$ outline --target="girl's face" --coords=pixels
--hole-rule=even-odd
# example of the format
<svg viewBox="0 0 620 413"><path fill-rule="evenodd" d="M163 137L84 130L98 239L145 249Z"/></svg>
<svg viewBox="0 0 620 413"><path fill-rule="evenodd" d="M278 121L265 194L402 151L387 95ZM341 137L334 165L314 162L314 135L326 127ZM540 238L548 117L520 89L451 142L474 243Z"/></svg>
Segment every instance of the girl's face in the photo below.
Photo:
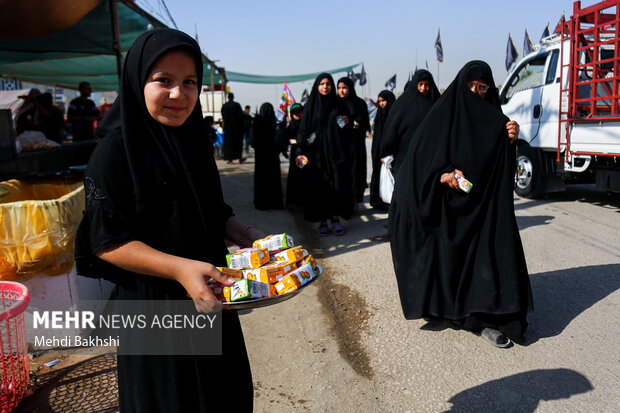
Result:
<svg viewBox="0 0 620 413"><path fill-rule="evenodd" d="M320 82L318 86L318 90L321 95L327 95L331 92L332 88L332 85L328 78L323 78Z"/></svg>
<svg viewBox="0 0 620 413"><path fill-rule="evenodd" d="M198 94L197 72L194 59L188 52L181 50L174 50L163 54L153 65L144 86L144 96L147 109L152 118L164 125L173 127L182 125L191 114L197 102Z"/></svg>
<svg viewBox="0 0 620 413"><path fill-rule="evenodd" d="M339 83L338 86L337 91L338 95L340 98L344 98L348 96L349 94L349 87L344 83Z"/></svg>
<svg viewBox="0 0 620 413"><path fill-rule="evenodd" d="M388 105L388 101L382 98L383 97L378 97L378 103L380 107L380 108L385 109Z"/></svg>
<svg viewBox="0 0 620 413"><path fill-rule="evenodd" d="M426 95L429 93L430 89L430 81L426 80L423 80L419 82L417 86L418 91L425 95Z"/></svg>

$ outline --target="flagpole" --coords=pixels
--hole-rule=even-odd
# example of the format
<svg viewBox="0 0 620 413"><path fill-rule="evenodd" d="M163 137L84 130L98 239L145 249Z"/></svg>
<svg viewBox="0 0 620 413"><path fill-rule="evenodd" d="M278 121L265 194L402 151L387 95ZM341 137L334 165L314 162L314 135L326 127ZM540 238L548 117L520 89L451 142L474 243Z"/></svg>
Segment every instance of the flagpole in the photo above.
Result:
<svg viewBox="0 0 620 413"><path fill-rule="evenodd" d="M437 65L437 81L436 83L438 88L440 88L439 83L440 67L440 63L438 60Z"/></svg>

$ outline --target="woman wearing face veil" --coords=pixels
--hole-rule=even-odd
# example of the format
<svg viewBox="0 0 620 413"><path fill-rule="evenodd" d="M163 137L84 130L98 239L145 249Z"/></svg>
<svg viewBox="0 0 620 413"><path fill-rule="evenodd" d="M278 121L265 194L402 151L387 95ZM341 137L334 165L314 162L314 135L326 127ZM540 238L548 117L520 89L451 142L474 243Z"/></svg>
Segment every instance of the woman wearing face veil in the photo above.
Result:
<svg viewBox="0 0 620 413"><path fill-rule="evenodd" d="M276 119L274 109L270 103L266 102L261 105L259 113L255 115L253 122L253 140L252 145L255 150L254 196L254 202L255 208L260 210L277 209L283 209L283 203L280 164L280 148L276 142Z"/></svg>
<svg viewBox="0 0 620 413"><path fill-rule="evenodd" d="M531 291L525 259L514 212L513 195L515 164L515 142L519 127L502 114L490 67L482 61L473 61L464 66L441 98L433 107L416 133L401 164L390 209L389 225L392 253L403 311L406 319L430 318L433 323L435 318L449 320L464 328L482 332L482 336L498 347L510 346L510 340L521 341L527 326L526 316L532 305ZM459 188L455 173L462 175L474 185L468 194Z"/></svg>
<svg viewBox="0 0 620 413"><path fill-rule="evenodd" d="M226 265L226 239L248 246L265 235L252 227L243 225L224 201L212 147L206 139L198 96L201 89L202 65L200 48L192 38L177 30L161 29L146 32L136 39L126 56L118 98L103 122L101 129L105 135L91 157L85 176L86 206L76 239L76 260L79 275L107 279L115 284L112 300L138 300L164 304L191 298L199 311L208 312L218 308L207 282L211 278L228 285L233 282L214 267ZM222 356L167 356L119 355L117 361L121 412L196 412L219 411L230 406L230 402L215 391L216 383L234 383L234 410L251 411L253 394L251 374L242 332L236 312L226 310L222 314Z"/></svg>
<svg viewBox="0 0 620 413"><path fill-rule="evenodd" d="M349 135L352 127L351 114L346 106L337 100L332 76L323 72L316 79L306 106L299 130L299 153L296 159L298 165L308 162L303 168L306 196L304 207L305 220L312 222L320 222L317 231L319 236L326 236L330 233L327 221L331 221L333 231L337 235L342 235L345 231L338 217L349 219L353 210L353 189L351 165L352 158L351 141L341 138Z"/></svg>
<svg viewBox="0 0 620 413"><path fill-rule="evenodd" d="M390 155L395 156L392 165L392 172L395 176L401 160L405 155L410 141L432 106L440 97L439 91L430 72L421 68L414 73L412 80L408 82L404 92L395 102L386 122L379 148L380 159Z"/></svg>
<svg viewBox="0 0 620 413"><path fill-rule="evenodd" d="M373 167L370 188L370 203L372 207L383 209L387 209L387 205L381 200L379 193L379 188L381 161L379 150L387 118L396 98L394 94L388 90L384 90L379 93L378 100L379 106L375 115L373 139L371 148L372 166Z"/></svg>
<svg viewBox="0 0 620 413"><path fill-rule="evenodd" d="M348 77L343 77L338 80L338 96L343 99L349 102L352 115L352 136L353 158L352 168L353 174L353 188L355 200L358 203L363 201L364 192L367 187L367 162L366 147L365 143L366 139L366 134L370 129L370 123L367 105L365 101L357 96L353 81Z"/></svg>

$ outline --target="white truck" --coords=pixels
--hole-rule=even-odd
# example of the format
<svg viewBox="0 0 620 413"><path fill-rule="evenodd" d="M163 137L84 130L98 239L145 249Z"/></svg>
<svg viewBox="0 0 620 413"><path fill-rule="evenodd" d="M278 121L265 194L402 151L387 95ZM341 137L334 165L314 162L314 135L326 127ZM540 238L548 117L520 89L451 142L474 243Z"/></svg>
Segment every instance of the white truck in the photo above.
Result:
<svg viewBox="0 0 620 413"><path fill-rule="evenodd" d="M549 192L563 191L566 183L595 182L604 191L620 191L620 35L620 0L607 0L582 9L579 1L575 2L571 18L561 24L559 32L543 39L537 50L526 56L514 66L500 92L501 107L506 115L521 124L517 152L518 169L515 178L515 192L522 197L535 198Z"/></svg>

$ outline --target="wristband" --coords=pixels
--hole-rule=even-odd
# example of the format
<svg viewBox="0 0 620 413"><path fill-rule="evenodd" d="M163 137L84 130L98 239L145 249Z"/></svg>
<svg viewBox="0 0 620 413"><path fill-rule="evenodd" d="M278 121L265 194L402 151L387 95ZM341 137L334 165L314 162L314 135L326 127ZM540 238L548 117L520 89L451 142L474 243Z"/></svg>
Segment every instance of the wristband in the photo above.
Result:
<svg viewBox="0 0 620 413"><path fill-rule="evenodd" d="M248 230L255 227L251 225L248 225L242 230L240 238L239 243L238 242L239 247L243 248L243 242L246 234Z"/></svg>

